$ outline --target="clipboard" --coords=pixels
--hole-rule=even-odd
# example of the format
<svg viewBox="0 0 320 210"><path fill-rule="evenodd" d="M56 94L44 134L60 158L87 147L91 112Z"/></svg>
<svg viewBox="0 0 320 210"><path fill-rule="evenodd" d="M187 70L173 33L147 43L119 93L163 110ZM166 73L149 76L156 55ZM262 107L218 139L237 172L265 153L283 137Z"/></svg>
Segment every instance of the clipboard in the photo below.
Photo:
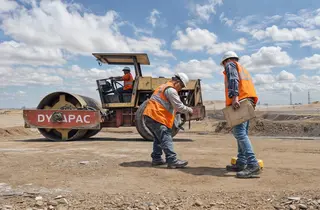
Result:
<svg viewBox="0 0 320 210"><path fill-rule="evenodd" d="M229 127L231 128L242 123L252 119L256 117L254 109L250 101L246 100L244 100L240 102L240 108L235 110L234 110L232 106L229 106L222 109L223 113Z"/></svg>

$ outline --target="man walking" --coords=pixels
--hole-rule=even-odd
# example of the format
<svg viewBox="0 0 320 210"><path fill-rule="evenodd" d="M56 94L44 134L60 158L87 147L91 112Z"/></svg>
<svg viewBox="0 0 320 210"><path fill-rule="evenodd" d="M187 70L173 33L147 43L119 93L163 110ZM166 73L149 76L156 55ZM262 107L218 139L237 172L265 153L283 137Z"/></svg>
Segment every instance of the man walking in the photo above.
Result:
<svg viewBox="0 0 320 210"><path fill-rule="evenodd" d="M257 103L258 99L252 80L252 79L248 71L242 66L238 62L239 58L235 52L229 51L224 54L224 55L220 64L224 66L225 88L225 92L226 106L231 106L235 109L240 108L240 102L244 100L249 100L252 104L254 108ZM236 177L241 178L251 178L259 174L261 170L257 160L250 140L248 136L249 121L247 121L232 128L232 132L237 141L238 147L238 153L237 158L236 165L227 165L226 167L227 171L237 172Z"/></svg>
<svg viewBox="0 0 320 210"><path fill-rule="evenodd" d="M143 114L145 118L146 125L154 137L153 147L153 151L151 155L152 159L152 165L155 166L167 164L168 168L180 168L184 167L189 163L186 161L177 159L177 155L174 151L173 147L172 132L172 128L174 125L174 121L176 112L193 114L193 110L189 107L185 106L181 101L178 93L182 88L186 86L189 81L189 79L187 75L183 73L177 73L170 81L166 83L161 85L156 89L148 102ZM166 159L166 163L162 158L162 151L164 151Z"/></svg>

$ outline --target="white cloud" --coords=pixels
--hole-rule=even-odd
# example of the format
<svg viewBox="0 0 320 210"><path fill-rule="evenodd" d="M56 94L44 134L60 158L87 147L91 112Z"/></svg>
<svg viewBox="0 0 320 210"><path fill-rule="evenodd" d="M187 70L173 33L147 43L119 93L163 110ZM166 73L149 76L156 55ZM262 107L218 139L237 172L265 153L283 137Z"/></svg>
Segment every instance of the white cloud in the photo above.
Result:
<svg viewBox="0 0 320 210"><path fill-rule="evenodd" d="M198 27L199 21L195 19L190 19L192 20L188 20L184 22L190 27L194 28L198 28L199 26Z"/></svg>
<svg viewBox="0 0 320 210"><path fill-rule="evenodd" d="M289 95L290 92L299 92L307 90L307 84L297 83L291 82L293 83L288 83L274 82L276 83L271 83L259 86L257 86L257 92L262 93L267 93L272 94L272 97L274 97L268 100L276 100L280 98L281 100L281 95Z"/></svg>
<svg viewBox="0 0 320 210"><path fill-rule="evenodd" d="M220 91L224 93L225 87L224 83L218 83L212 84L202 83L201 86L203 90L204 91L209 93L215 91Z"/></svg>
<svg viewBox="0 0 320 210"><path fill-rule="evenodd" d="M132 50L132 51L139 52L143 52L147 51L155 53L153 54L160 57L174 57L172 53L166 50L161 50L161 48L164 44L165 46L165 41L159 39L148 37L143 36L138 40L130 38L127 38L127 41Z"/></svg>
<svg viewBox="0 0 320 210"><path fill-rule="evenodd" d="M303 69L312 70L320 69L320 54L315 54L311 57L307 57L301 60L300 60L297 62L299 66Z"/></svg>
<svg viewBox="0 0 320 210"><path fill-rule="evenodd" d="M17 8L18 6L18 5L15 1L11 0L0 0L0 13L2 12L6 12L11 11Z"/></svg>
<svg viewBox="0 0 320 210"><path fill-rule="evenodd" d="M262 30L268 26L269 25L279 21L280 18L281 20L281 16L277 15L273 16L267 16L263 18L260 17L256 15L249 15L251 16L241 17L236 17L231 20L233 23L232 27L233 26L237 31L248 33L252 33L253 30L257 31L258 30Z"/></svg>
<svg viewBox="0 0 320 210"><path fill-rule="evenodd" d="M232 19L226 18L223 13L220 19L223 23L227 20L233 23L232 26L235 26L237 31L245 32L253 35L257 38L261 38L270 37L274 40L300 40L310 36L304 32L314 34L318 34L318 31L320 23L320 9L313 10L303 9L299 11L298 10L297 14L287 13L282 16L278 15L262 17L258 15L252 15L244 17L236 17ZM281 26L281 29L277 28ZM231 26L231 24L228 25Z"/></svg>
<svg viewBox="0 0 320 210"><path fill-rule="evenodd" d="M238 43L242 45L246 45L247 43L247 39L243 38L239 38L238 41Z"/></svg>
<svg viewBox="0 0 320 210"><path fill-rule="evenodd" d="M140 34L143 34L152 35L152 30L144 28L137 27L135 24L127 21L123 21L122 23L123 25L127 25L131 27L132 27L133 31L134 29L134 33L136 36L140 36Z"/></svg>
<svg viewBox="0 0 320 210"><path fill-rule="evenodd" d="M320 36L317 36L312 39L314 40L305 41L302 43L301 44L302 47L308 46L315 49L320 49Z"/></svg>
<svg viewBox="0 0 320 210"><path fill-rule="evenodd" d="M40 71L41 72L37 72L34 68L20 67L15 68L9 67L0 67L0 86L4 87L9 86L16 86L37 85L41 85L45 86L54 85L62 85L64 80L60 77L54 74L50 74L49 72L45 73Z"/></svg>
<svg viewBox="0 0 320 210"><path fill-rule="evenodd" d="M320 84L320 76L314 75L316 76L310 76L310 77L304 74L302 76L301 74L298 78L300 82L305 84L309 85L310 90L311 89L317 87L315 86L319 86L318 88L319 90Z"/></svg>
<svg viewBox="0 0 320 210"><path fill-rule="evenodd" d="M202 82L201 85L203 97L204 100L224 100L225 98L225 86L223 82L213 83L206 83ZM214 108L219 109L219 107L216 107ZM223 80L224 79L220 80L223 81Z"/></svg>
<svg viewBox="0 0 320 210"><path fill-rule="evenodd" d="M257 85L270 84L275 82L275 77L273 75L269 74L257 74L253 77L253 81L255 85Z"/></svg>
<svg viewBox="0 0 320 210"><path fill-rule="evenodd" d="M118 48L120 50L129 50L129 48L125 42L125 38L118 32L118 28L116 21L118 14L113 11L109 11L103 16L97 16L93 14L84 13L83 17L77 12L71 14L68 10L68 6L59 1L40 1L39 7L35 6L28 10L26 8L18 10L12 15L5 18L1 26L2 30L8 35L27 44L44 47L51 46L55 46L58 48L63 48L69 51L82 54L89 53L95 50L98 51L103 48L107 50L114 51ZM25 24L20 24L22 22Z"/></svg>
<svg viewBox="0 0 320 210"><path fill-rule="evenodd" d="M192 51L197 51L202 50L207 46L209 46L215 43L217 39L217 36L213 33L210 32L206 29L202 29L198 28L194 29L190 28L188 28L187 27L185 35L182 31L177 31L177 40L172 41L172 46L174 49Z"/></svg>
<svg viewBox="0 0 320 210"><path fill-rule="evenodd" d="M1 65L20 64L28 64L36 66L41 65L60 65L66 63L66 61L63 57L61 50L57 49L45 48L35 47L13 41L8 41L0 43L0 55L1 53L0 62Z"/></svg>
<svg viewBox="0 0 320 210"><path fill-rule="evenodd" d="M77 65L73 65L69 67L59 68L36 67L38 68L26 67L0 67L0 86L6 87L9 86L20 86L33 85L42 86L55 85L59 86L59 90L63 87L68 88L83 88L83 84L88 88L94 89L96 86L96 80L99 79L108 78L112 76L120 76L124 74L119 67L115 67L107 69L96 69L98 68L84 69ZM132 73L135 77L134 71Z"/></svg>
<svg viewBox="0 0 320 210"><path fill-rule="evenodd" d="M288 95L288 101L285 103L289 103L289 97L290 92L292 92L296 102L301 102L301 100L306 102L307 100L300 98L302 97L306 96L308 91L315 91L318 93L320 90L320 76L308 76L303 74L296 78L296 76L289 72L282 70L278 75L264 74L255 75L254 79L258 95L262 94L263 95L267 94L269 98L260 97L264 100L273 101L273 103L277 101L283 101L281 95ZM298 94L300 97L296 97Z"/></svg>
<svg viewBox="0 0 320 210"><path fill-rule="evenodd" d="M154 9L153 10L150 14L150 15L147 19L150 24L154 27L156 26L157 20L159 17L160 19L160 14L161 14L158 10Z"/></svg>
<svg viewBox="0 0 320 210"><path fill-rule="evenodd" d="M279 67L287 66L291 64L292 62L292 58L284 51L279 47L263 47L259 49L259 51L255 53L250 56L247 55L240 57L240 63L244 65L249 71L254 72L270 72L272 68Z"/></svg>
<svg viewBox="0 0 320 210"><path fill-rule="evenodd" d="M266 86L261 90L267 91L274 92L272 93L289 94L291 92L300 92L306 90L307 86L308 85L303 84L293 83L280 83L278 82L268 86Z"/></svg>
<svg viewBox="0 0 320 210"><path fill-rule="evenodd" d="M237 41L241 44L239 44L234 42L225 42L217 43L217 36L213 33L205 29L195 28L197 29L187 28L185 32L185 34L182 30L177 32L177 39L172 42L172 47L173 49L190 51L199 51L206 50L208 54L220 54L224 52L229 50L238 51L244 50L244 48L242 44L246 44L246 40L243 38Z"/></svg>
<svg viewBox="0 0 320 210"><path fill-rule="evenodd" d="M54 47L58 49L63 49L76 54L89 55L93 52L131 52L137 50L136 42L142 45L148 45L155 44L151 47L144 48L147 52L152 53L158 56L172 56L171 54L163 50L164 45L164 41L151 37L139 39L134 39L124 36L120 31L120 27L125 23L120 20L119 14L114 11L109 11L100 16L92 13L84 12L82 8L78 4L68 3L64 3L60 1L41 1L37 4L33 3L27 7L21 6L10 14L0 16L2 22L1 27L5 34L12 37L16 40L31 46L40 47Z"/></svg>
<svg viewBox="0 0 320 210"><path fill-rule="evenodd" d="M237 17L232 20L234 23L235 28L237 31L249 33L251 29L258 29L262 28L262 26L254 22L257 18L256 16L252 15L244 17Z"/></svg>
<svg viewBox="0 0 320 210"><path fill-rule="evenodd" d="M16 102L22 98L26 98L28 95L25 91L17 90L19 91L11 92L5 92L7 91L0 92L0 96L3 101L6 100L15 100L15 102Z"/></svg>
<svg viewBox="0 0 320 210"><path fill-rule="evenodd" d="M219 17L221 22L228 26L232 26L234 24L234 20L230 19L229 19L226 17L225 16L223 11L220 16L221 17Z"/></svg>
<svg viewBox="0 0 320 210"><path fill-rule="evenodd" d="M272 86L273 84L280 83L284 83L288 82L290 83L295 81L296 79L295 75L291 73L284 70L277 75L267 74L255 74L253 78L254 84L258 86L262 86L265 87L265 85L268 87Z"/></svg>
<svg viewBox="0 0 320 210"><path fill-rule="evenodd" d="M294 14L288 13L284 15L284 20L285 24L292 27L301 27L311 29L313 29L318 28L316 27L320 25L320 9L313 10L303 9L296 14Z"/></svg>
<svg viewBox="0 0 320 210"><path fill-rule="evenodd" d="M181 62L176 66L175 71L178 72L183 72L187 74L190 78L196 78L196 79L200 78L204 79L205 78L211 78L213 77L213 73L216 72L222 71L222 67L217 65L211 58L206 59L208 60L195 60L197 59L190 60L187 62Z"/></svg>
<svg viewBox="0 0 320 210"><path fill-rule="evenodd" d="M155 77L163 76L164 77L171 77L175 74L173 73L181 72L185 73L192 79L202 79L213 78L215 73L220 74L222 79L221 71L222 73L223 69L221 66L217 65L213 59L209 57L208 59L202 60L193 59L188 61L182 61L178 63L178 64L174 66L170 66L169 64L161 63L156 63L146 69L143 74Z"/></svg>
<svg viewBox="0 0 320 210"><path fill-rule="evenodd" d="M216 14L216 7L223 4L223 0L208 0L208 3L204 4L195 4L193 8L192 9L196 16L201 20L209 21L211 15Z"/></svg>
<svg viewBox="0 0 320 210"><path fill-rule="evenodd" d="M71 67L67 68L62 68L54 69L52 70L56 72L56 74L64 78L71 79L76 79L81 80L86 79L93 80L91 81L98 79L107 78L113 76L121 76L119 75L123 73L118 69L119 70L116 69L102 70L94 68L87 70L83 69L77 65L72 65ZM47 69L44 70L47 71Z"/></svg>
<svg viewBox="0 0 320 210"><path fill-rule="evenodd" d="M156 68L155 69L152 74L153 75L157 77L161 77L159 76L165 77L169 77L169 78L173 76L174 74L174 73L170 68L170 66L166 65L168 66L159 66Z"/></svg>
<svg viewBox="0 0 320 210"><path fill-rule="evenodd" d="M278 42L273 44L276 46L278 46L282 48L289 48L293 45L291 43L287 42Z"/></svg>
<svg viewBox="0 0 320 210"><path fill-rule="evenodd" d="M274 22L275 22L281 19L283 17L279 15L275 15L273 16L267 16L266 18L267 22L271 23Z"/></svg>
<svg viewBox="0 0 320 210"><path fill-rule="evenodd" d="M207 53L212 54L219 54L223 53L227 51L240 51L244 50L244 46L243 45L232 42L224 42L215 44L209 46L207 50Z"/></svg>
<svg viewBox="0 0 320 210"><path fill-rule="evenodd" d="M170 66L172 65L167 64L167 62L162 60L160 62L156 60L152 62L151 61L151 65L143 67L143 71L142 72L143 76L160 77L167 77L169 78L173 76L174 74L174 67Z"/></svg>
<svg viewBox="0 0 320 210"><path fill-rule="evenodd" d="M296 79L295 75L291 73L284 70L283 70L276 76L278 77L276 77L278 81L295 81Z"/></svg>
<svg viewBox="0 0 320 210"><path fill-rule="evenodd" d="M300 41L302 46L309 46L316 49L320 47L320 32L319 28L320 24L320 9L313 10L303 9L296 14L287 13L282 16L278 15L262 17L258 15L252 15L244 17L236 17L232 19L226 18L223 13L220 18L222 22L228 21L233 23L228 25L236 29L235 30L246 33L250 34L254 38L258 40L270 40L280 42L296 41ZM288 47L288 45L284 46L282 45L278 45L284 47Z"/></svg>
<svg viewBox="0 0 320 210"><path fill-rule="evenodd" d="M303 74L299 76L299 80L303 82L316 82L316 83L320 82L320 76L310 76L310 77L304 74Z"/></svg>
<svg viewBox="0 0 320 210"><path fill-rule="evenodd" d="M260 30L252 31L251 33L253 37L259 40L260 40L271 37L273 41L301 41L308 40L318 35L320 35L320 30L309 30L309 31L303 28L298 28L290 29L286 28L280 29L276 25L272 25L274 26L269 27L264 30Z"/></svg>

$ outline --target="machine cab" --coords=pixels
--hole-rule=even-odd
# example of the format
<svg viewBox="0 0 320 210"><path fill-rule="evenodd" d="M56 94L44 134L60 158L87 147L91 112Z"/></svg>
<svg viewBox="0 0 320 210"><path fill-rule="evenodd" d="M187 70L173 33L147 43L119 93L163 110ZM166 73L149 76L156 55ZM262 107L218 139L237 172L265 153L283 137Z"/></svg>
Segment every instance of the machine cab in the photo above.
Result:
<svg viewBox="0 0 320 210"><path fill-rule="evenodd" d="M138 80L142 75L141 69L141 65L151 65L147 54L141 53L142 54L132 53L93 53L100 65L102 65L102 63L112 65L132 66L135 68L133 69L131 67L131 72L133 75L132 90L125 93L118 92L117 89L124 87L120 82L115 80L111 76L110 78L100 79L96 81L103 109L104 108L129 107L134 107L135 105L138 86ZM120 76L122 75L114 75L114 77ZM134 75L133 73L132 69L134 70Z"/></svg>

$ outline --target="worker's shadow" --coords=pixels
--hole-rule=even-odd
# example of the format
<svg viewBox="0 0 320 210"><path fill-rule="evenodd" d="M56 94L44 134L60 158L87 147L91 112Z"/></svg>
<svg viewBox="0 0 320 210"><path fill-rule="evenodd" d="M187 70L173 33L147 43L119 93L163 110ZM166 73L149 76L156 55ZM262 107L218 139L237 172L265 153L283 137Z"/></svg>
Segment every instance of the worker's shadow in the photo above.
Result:
<svg viewBox="0 0 320 210"><path fill-rule="evenodd" d="M94 142L94 141L99 142L99 141L104 142L139 142L152 143L152 141L148 141L142 138L118 138L100 137L93 137L91 138L84 139L78 140L68 140L67 142L91 142L89 141ZM35 138L31 139L18 139L13 141L22 142L60 142L58 141L53 141L43 138ZM174 142L193 142L193 140L191 139L179 138L173 139ZM66 141L59 141L61 142L65 142Z"/></svg>
<svg viewBox="0 0 320 210"><path fill-rule="evenodd" d="M186 166L185 168L173 169L168 169L166 165L162 166L152 167L150 161L134 161L132 162L124 162L120 164L119 165L123 167L136 167L141 168L145 167L146 168L150 167L159 169L172 170L178 170L185 173L190 174L197 176L215 176L222 177L235 176L233 175L228 174L225 168L205 167L198 167Z"/></svg>

